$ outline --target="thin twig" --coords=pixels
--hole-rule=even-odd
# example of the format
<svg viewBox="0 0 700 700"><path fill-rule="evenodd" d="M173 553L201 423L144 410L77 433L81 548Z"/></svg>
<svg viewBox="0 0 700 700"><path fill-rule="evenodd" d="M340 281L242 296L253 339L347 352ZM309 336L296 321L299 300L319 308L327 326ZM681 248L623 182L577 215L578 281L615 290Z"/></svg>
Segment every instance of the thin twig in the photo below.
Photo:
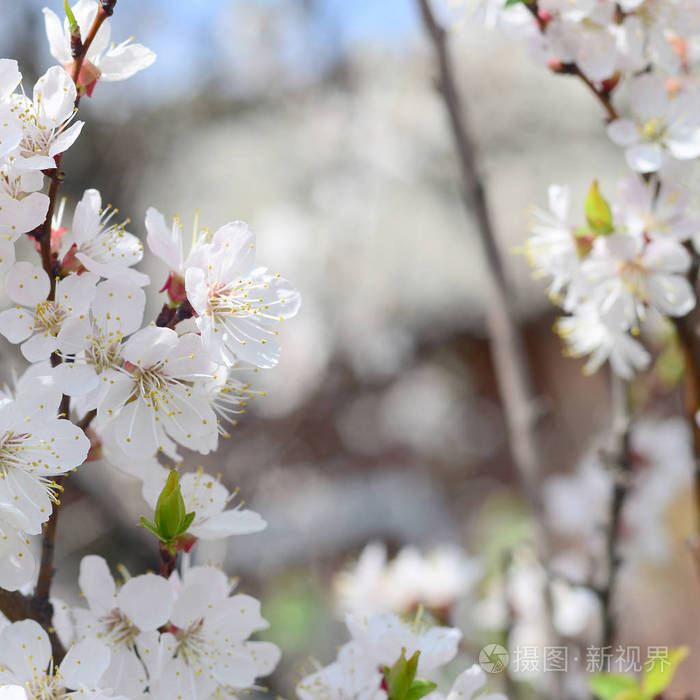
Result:
<svg viewBox="0 0 700 700"><path fill-rule="evenodd" d="M477 230L486 260L487 284L486 297L488 301L487 321L490 335L490 349L506 422L510 453L523 491L530 505L534 524L538 555L545 568L550 557L550 545L547 529L543 520L539 486L541 458L536 437L537 415L532 398L533 383L517 321L507 276L495 234L462 100L457 87L446 34L433 15L429 0L418 0L423 22L434 49L439 74L438 85L443 98L456 148L462 183L462 196L468 215L475 217ZM555 641L558 636L553 624L553 604L551 587L548 583L544 592L550 634ZM563 697L563 680L554 673L557 697Z"/></svg>
<svg viewBox="0 0 700 700"><path fill-rule="evenodd" d="M611 371L611 462L610 467L613 474L613 490L611 499L609 520L607 525L605 550L607 573L606 581L599 591L603 627L602 632L602 647L610 647L614 644L617 634L617 617L615 607L615 601L622 561L619 549L619 537L621 528L622 514L629 490L629 478L631 470L629 445L631 424L629 415L626 383Z"/></svg>
<svg viewBox="0 0 700 700"><path fill-rule="evenodd" d="M44 223L39 237L40 251L42 266L49 277L50 283L50 291L47 299L52 302L55 298L56 281L52 263L51 246L51 233L52 221L58 196L58 191L63 178L61 171L62 153L55 156L55 168L52 175L48 193L49 205ZM71 78L76 86L77 92L75 103L76 111L82 96L78 82L81 69L88 51L96 35L103 23L112 12L101 6L97 13L86 39L82 44L80 54L74 59L71 71ZM111 3L112 9L115 3Z"/></svg>
<svg viewBox="0 0 700 700"><path fill-rule="evenodd" d="M575 62L561 64L553 71L560 74L575 75L581 79L596 97L606 111L609 122L620 118L611 101L610 90L603 87L598 87L584 74ZM539 31L544 34L548 23L541 16L537 0L531 0L522 4L531 12L537 24Z"/></svg>
<svg viewBox="0 0 700 700"><path fill-rule="evenodd" d="M167 578L171 575L175 568L177 560L177 554L173 554L161 541L159 544L159 550L161 563L160 568L160 575Z"/></svg>
<svg viewBox="0 0 700 700"><path fill-rule="evenodd" d="M489 287L486 297L489 301L487 319L491 337L490 346L507 425L511 454L524 488L533 502L537 502L536 490L540 461L534 435L536 415L531 397L532 381L525 359L526 355L517 325L506 274L488 208L484 187L477 168L476 158L460 96L457 89L450 57L445 30L435 20L428 0L418 0L426 29L434 47L439 69L439 86L448 113L462 177L462 196L469 215L475 215L480 240L486 257Z"/></svg>

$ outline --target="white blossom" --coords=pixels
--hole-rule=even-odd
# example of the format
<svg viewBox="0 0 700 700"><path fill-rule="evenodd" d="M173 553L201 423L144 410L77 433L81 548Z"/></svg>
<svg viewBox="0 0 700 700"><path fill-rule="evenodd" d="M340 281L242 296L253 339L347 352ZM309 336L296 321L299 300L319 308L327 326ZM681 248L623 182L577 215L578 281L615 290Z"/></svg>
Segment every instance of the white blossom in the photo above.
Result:
<svg viewBox="0 0 700 700"><path fill-rule="evenodd" d="M71 231L73 242L63 261L63 267L73 268L75 259L87 270L106 279L118 279L136 286L145 286L151 281L146 275L131 268L143 258L143 246L140 240L125 229L126 221L122 223L110 223L112 218L119 211L108 206L103 208L100 192L94 189L85 190L82 198L76 207Z"/></svg>
<svg viewBox="0 0 700 700"><path fill-rule="evenodd" d="M90 273L79 275L70 275L56 283L55 300L49 300L50 281L43 269L28 262L17 262L8 273L6 280L6 290L16 306L0 313L0 331L10 342L21 343L22 354L32 363L48 359L59 347L62 328L66 322L74 318L86 315L95 293L95 287L98 278Z"/></svg>
<svg viewBox="0 0 700 700"><path fill-rule="evenodd" d="M47 634L39 624L32 620L25 620L11 624L0 632L0 684L20 685L26 688L30 698L71 698L71 691L85 700L102 700L108 694L102 686L102 677L110 662L110 653L106 646L97 640L81 642L71 647L59 667L51 664L51 648Z"/></svg>
<svg viewBox="0 0 700 700"><path fill-rule="evenodd" d="M278 323L295 315L300 307L300 293L285 279L267 272L265 268L255 267L255 235L243 222L234 222L219 229L214 235L211 243L201 246L195 266L187 267L185 279L187 297L197 315L196 320L204 345L217 362L230 366L240 360L259 367L274 367L279 361L280 347L276 340L278 332L275 327Z"/></svg>
<svg viewBox="0 0 700 700"><path fill-rule="evenodd" d="M611 122L607 130L610 137L615 143L625 148L625 154L629 167L640 173L655 172L662 168L669 156L682 160L697 158L700 154L700 95L688 91L671 98L663 81L657 75L646 74L631 80L629 85L630 101L634 119L619 118Z"/></svg>
<svg viewBox="0 0 700 700"><path fill-rule="evenodd" d="M55 157L67 150L75 141L82 130L83 121L73 121L76 112L74 105L77 93L73 81L65 71L58 67L53 67L40 77L34 86L32 99L16 93L12 97L12 109L22 126L23 134L13 162L17 167L39 170L55 168Z"/></svg>
<svg viewBox="0 0 700 700"><path fill-rule="evenodd" d="M161 449L172 456L177 456L176 443L206 454L215 447L218 439L217 420L204 384L212 378L212 364L205 353L199 336L190 332L181 336L171 329L149 326L133 334L121 348L124 365L117 369L110 368L102 372L103 390L98 400L97 413L97 424L112 429L116 443L127 455L144 457Z"/></svg>
<svg viewBox="0 0 700 700"><path fill-rule="evenodd" d="M80 83L91 93L97 79L108 82L124 80L153 64L157 55L141 44L132 43L133 37L118 44L110 43L111 35L111 25L109 20L105 20L98 31L86 55L79 79ZM67 18L62 22L56 14L48 8L44 8L45 27L51 54L60 65L70 71L73 60L71 53L71 35ZM71 8L84 38L89 32L100 6L98 0L80 0Z"/></svg>

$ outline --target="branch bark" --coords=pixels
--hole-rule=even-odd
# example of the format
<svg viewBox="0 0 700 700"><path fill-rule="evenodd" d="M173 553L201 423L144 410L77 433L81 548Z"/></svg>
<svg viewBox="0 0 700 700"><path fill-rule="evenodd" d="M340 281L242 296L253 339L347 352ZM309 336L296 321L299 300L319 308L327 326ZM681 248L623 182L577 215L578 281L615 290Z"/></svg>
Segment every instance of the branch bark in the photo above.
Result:
<svg viewBox="0 0 700 700"><path fill-rule="evenodd" d="M507 426L511 454L524 489L533 504L538 505L537 487L540 461L535 436L536 414L531 396L533 384L515 314L506 274L490 216L484 188L480 175L463 105L457 88L445 31L434 18L428 0L418 0L426 30L432 42L438 65L439 74L438 85L447 111L456 149L462 181L462 196L468 215L475 217L480 241L486 258L488 277L487 299L489 304L487 318L491 340L490 347Z"/></svg>

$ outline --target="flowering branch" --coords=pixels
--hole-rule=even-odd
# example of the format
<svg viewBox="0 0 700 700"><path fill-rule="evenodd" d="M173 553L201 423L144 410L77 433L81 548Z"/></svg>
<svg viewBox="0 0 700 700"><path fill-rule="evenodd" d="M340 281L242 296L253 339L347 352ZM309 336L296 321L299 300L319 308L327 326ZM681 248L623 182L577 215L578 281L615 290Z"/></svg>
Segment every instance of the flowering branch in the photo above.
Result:
<svg viewBox="0 0 700 700"><path fill-rule="evenodd" d="M619 118L618 115L611 101L610 90L604 86L599 88L590 80L575 62L556 62L550 65L553 72L565 75L573 75L581 79L584 83L596 97L606 111L609 123ZM532 0L523 3L533 16L535 20L540 33L544 34L547 26L547 21L543 18L543 14L539 8L537 0Z"/></svg>

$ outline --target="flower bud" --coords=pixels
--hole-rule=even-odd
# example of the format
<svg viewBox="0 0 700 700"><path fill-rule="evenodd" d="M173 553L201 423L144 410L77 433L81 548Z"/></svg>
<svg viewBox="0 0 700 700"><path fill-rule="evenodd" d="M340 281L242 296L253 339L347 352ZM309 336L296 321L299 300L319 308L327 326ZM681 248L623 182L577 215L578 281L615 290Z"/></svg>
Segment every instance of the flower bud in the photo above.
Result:
<svg viewBox="0 0 700 700"><path fill-rule="evenodd" d="M141 524L158 536L161 541L168 547L175 549L175 541L184 536L195 517L195 512L187 513L180 487L178 475L176 470L171 470L156 504L153 524L141 517Z"/></svg>
<svg viewBox="0 0 700 700"><path fill-rule="evenodd" d="M436 688L436 684L430 681L415 679L420 655L420 651L416 651L410 658L406 659L406 649L402 648L401 656L391 668L384 667L384 681L383 686L386 690L389 700L418 700L431 692Z"/></svg>

